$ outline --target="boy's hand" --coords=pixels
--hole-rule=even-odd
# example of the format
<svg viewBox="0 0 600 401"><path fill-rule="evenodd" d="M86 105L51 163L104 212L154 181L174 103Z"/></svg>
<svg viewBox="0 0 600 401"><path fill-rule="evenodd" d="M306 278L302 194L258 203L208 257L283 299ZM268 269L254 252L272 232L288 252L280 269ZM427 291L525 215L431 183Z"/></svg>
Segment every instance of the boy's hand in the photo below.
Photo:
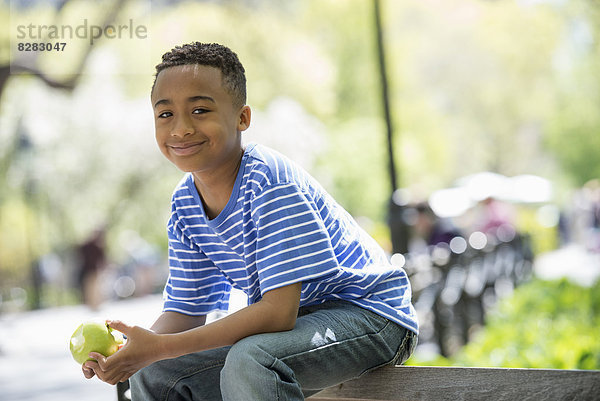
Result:
<svg viewBox="0 0 600 401"><path fill-rule="evenodd" d="M93 370L86 367L84 363L82 366L82 370L85 378L88 379L94 378L95 374Z"/></svg>
<svg viewBox="0 0 600 401"><path fill-rule="evenodd" d="M127 336L127 341L121 349L109 357L106 357L98 353L92 352L89 356L97 361L88 361L83 364L82 369L85 377L89 379L95 375L101 380L113 385L119 382L124 382L136 372L142 368L156 361L161 359L161 336L150 331L137 326L130 326L120 321L107 321L110 327L121 332Z"/></svg>
<svg viewBox="0 0 600 401"><path fill-rule="evenodd" d="M135 326L130 326L118 321L108 321L109 326L127 335L127 341L123 348L108 357L93 352L88 355L98 361L86 361L82 367L85 377L90 378L95 375L101 380L110 384L126 381L139 370L159 360L176 357L190 353L233 344L245 337L256 334L290 330L294 328L300 302L302 282L298 282L266 292L259 301L208 325L203 325L204 318L180 318L177 313L163 313L152 329L172 334L161 334Z"/></svg>

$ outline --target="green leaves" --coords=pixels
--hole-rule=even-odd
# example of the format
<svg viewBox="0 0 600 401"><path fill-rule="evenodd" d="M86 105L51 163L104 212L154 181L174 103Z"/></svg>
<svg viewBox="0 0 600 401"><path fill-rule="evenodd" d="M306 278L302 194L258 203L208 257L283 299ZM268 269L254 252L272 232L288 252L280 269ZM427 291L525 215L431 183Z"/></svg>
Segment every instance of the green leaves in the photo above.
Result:
<svg viewBox="0 0 600 401"><path fill-rule="evenodd" d="M463 366L526 368L586 369L600 369L600 281L591 287L581 287L564 279L559 281L545 281L537 280L519 287L512 296L501 301L496 311L490 314L485 327L458 355L442 363Z"/></svg>

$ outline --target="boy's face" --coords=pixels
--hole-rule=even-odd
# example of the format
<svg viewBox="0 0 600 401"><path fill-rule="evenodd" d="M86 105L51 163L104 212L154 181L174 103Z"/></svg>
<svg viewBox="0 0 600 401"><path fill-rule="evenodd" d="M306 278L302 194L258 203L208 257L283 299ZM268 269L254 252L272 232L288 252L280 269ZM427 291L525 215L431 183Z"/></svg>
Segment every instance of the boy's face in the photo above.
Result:
<svg viewBox="0 0 600 401"><path fill-rule="evenodd" d="M212 171L239 157L241 148L240 132L248 128L250 121L250 110L247 106L237 107L233 105L232 98L222 85L222 75L220 70L213 67L198 65L186 65L168 68L160 72L157 77L151 99L154 110L156 139L161 152L174 164L184 172L205 172Z"/></svg>

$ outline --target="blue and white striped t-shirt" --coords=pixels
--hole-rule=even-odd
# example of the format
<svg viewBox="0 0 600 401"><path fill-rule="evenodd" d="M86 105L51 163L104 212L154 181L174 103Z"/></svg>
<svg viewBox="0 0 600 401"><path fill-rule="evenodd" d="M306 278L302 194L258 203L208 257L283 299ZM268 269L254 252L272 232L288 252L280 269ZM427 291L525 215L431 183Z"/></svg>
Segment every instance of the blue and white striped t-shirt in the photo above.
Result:
<svg viewBox="0 0 600 401"><path fill-rule="evenodd" d="M243 290L248 296L248 303L255 303L269 290L302 281L301 306L317 304L330 300L346 300L379 314L413 331L418 332L416 313L411 303L411 288L405 270L391 266L380 247L353 219L313 178L294 163L277 152L260 145L251 144L246 147L230 199L220 214L211 220L206 217L192 174L187 173L175 190L172 199L172 212L168 224L169 252L169 276L164 293L164 310L193 315L203 315L215 310L227 310L231 286Z"/></svg>

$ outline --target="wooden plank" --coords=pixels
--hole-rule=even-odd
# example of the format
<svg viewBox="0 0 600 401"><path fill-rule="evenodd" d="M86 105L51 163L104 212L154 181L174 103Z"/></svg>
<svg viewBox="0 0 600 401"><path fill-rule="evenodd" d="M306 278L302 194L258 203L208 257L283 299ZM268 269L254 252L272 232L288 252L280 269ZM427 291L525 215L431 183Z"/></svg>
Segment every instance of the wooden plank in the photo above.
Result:
<svg viewBox="0 0 600 401"><path fill-rule="evenodd" d="M348 397L350 398L344 397L340 398L340 397L334 395L330 396L326 395L321 397L321 394L326 394L325 390L322 392L306 398L307 401L382 401L380 398L362 398ZM396 401L398 400L387 400L387 399L383 401ZM376 397L379 395L375 394L374 396Z"/></svg>
<svg viewBox="0 0 600 401"><path fill-rule="evenodd" d="M487 401L502 400L600 400L600 371L574 370L483 368L390 366L382 368L356 379L324 390L308 399L312 401L343 400L349 401L372 400L425 400L440 401L449 400L483 400Z"/></svg>
<svg viewBox="0 0 600 401"><path fill-rule="evenodd" d="M308 401L373 401L373 399L355 398L340 398L322 397L318 397L315 395L311 396L313 397L308 397Z"/></svg>

